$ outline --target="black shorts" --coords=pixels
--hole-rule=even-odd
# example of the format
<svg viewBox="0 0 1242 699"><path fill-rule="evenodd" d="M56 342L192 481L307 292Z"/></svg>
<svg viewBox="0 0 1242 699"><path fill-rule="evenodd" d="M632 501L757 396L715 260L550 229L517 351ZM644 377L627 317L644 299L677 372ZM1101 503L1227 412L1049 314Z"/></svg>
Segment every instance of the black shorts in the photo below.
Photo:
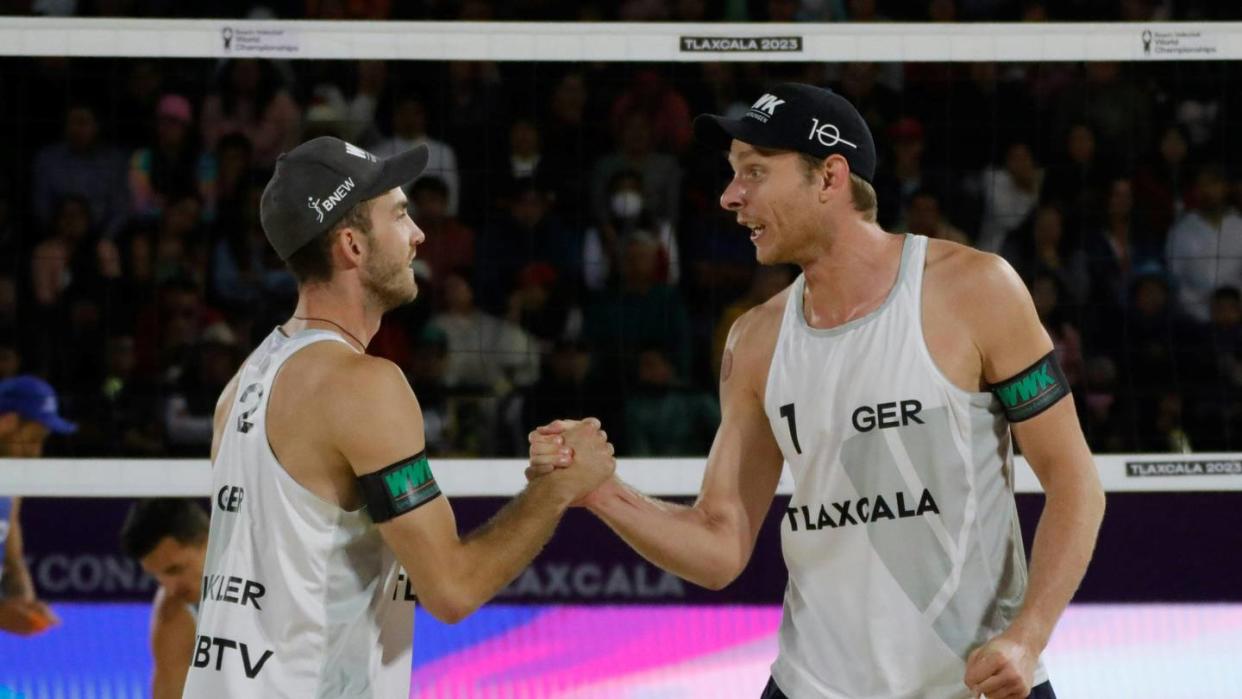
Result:
<svg viewBox="0 0 1242 699"><path fill-rule="evenodd" d="M1057 699L1050 682L1045 682L1034 687L1028 697L1028 699ZM789 699L777 686L771 677L761 696L761 699Z"/></svg>

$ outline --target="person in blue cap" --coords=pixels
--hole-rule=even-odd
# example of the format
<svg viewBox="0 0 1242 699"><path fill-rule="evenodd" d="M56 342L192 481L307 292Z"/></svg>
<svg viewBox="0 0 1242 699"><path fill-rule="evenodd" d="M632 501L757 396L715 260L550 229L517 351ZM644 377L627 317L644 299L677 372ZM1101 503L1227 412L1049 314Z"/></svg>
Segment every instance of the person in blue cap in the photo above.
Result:
<svg viewBox="0 0 1242 699"><path fill-rule="evenodd" d="M76 425L60 416L56 392L48 383L34 376L20 376L0 382L0 458L38 458L42 456L44 443L50 434L68 434L76 431ZM20 525L20 498L0 496L0 546L5 551L0 566L0 630L21 635L33 635L59 623L59 619L45 603L37 599L31 576L23 558L22 533Z"/></svg>

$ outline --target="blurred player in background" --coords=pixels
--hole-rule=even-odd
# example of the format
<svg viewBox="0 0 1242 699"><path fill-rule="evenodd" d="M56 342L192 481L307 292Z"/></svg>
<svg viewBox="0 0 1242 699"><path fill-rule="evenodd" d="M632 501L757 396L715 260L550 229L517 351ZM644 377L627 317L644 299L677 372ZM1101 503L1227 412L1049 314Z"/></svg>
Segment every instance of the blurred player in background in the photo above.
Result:
<svg viewBox="0 0 1242 699"><path fill-rule="evenodd" d="M49 384L34 376L19 376L0 382L0 457L28 459L41 457L46 439L51 433L66 434L76 431L76 425L63 419L58 413L56 392ZM31 577L23 557L23 539L20 521L20 498L0 496L0 543L5 551L0 566L0 630L22 635L36 634L58 624L60 620L45 603L37 599Z"/></svg>
<svg viewBox="0 0 1242 699"><path fill-rule="evenodd" d="M222 578L204 581L203 570L209 527L208 514L191 499L163 498L138 501L130 510L121 531L122 548L126 554L138 560L144 571L154 577L160 586L153 600L150 627L150 640L153 662L152 699L176 699L181 697L194 646L196 618L203 585L222 585L228 582Z"/></svg>

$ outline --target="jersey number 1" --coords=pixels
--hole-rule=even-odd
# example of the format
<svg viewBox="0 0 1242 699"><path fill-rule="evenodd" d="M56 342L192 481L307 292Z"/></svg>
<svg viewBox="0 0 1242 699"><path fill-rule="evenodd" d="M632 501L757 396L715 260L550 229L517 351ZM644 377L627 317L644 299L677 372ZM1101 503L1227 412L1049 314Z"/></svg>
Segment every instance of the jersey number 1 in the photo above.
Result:
<svg viewBox="0 0 1242 699"><path fill-rule="evenodd" d="M795 407L793 403L780 406L780 415L787 420L791 439L793 443L796 453L800 454L802 453L797 434L795 414Z"/></svg>

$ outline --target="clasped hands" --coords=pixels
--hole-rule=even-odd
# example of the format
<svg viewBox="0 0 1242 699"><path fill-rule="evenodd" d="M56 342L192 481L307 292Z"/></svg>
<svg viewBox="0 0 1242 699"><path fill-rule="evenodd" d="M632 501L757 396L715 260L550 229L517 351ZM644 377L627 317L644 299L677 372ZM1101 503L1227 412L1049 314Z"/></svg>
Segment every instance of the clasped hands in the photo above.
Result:
<svg viewBox="0 0 1242 699"><path fill-rule="evenodd" d="M530 446L530 464L525 472L528 481L544 478L555 478L569 496L571 504L577 506L584 505L589 495L611 478L615 470L615 450L597 418L587 418L583 420L558 420L537 428L528 435Z"/></svg>

